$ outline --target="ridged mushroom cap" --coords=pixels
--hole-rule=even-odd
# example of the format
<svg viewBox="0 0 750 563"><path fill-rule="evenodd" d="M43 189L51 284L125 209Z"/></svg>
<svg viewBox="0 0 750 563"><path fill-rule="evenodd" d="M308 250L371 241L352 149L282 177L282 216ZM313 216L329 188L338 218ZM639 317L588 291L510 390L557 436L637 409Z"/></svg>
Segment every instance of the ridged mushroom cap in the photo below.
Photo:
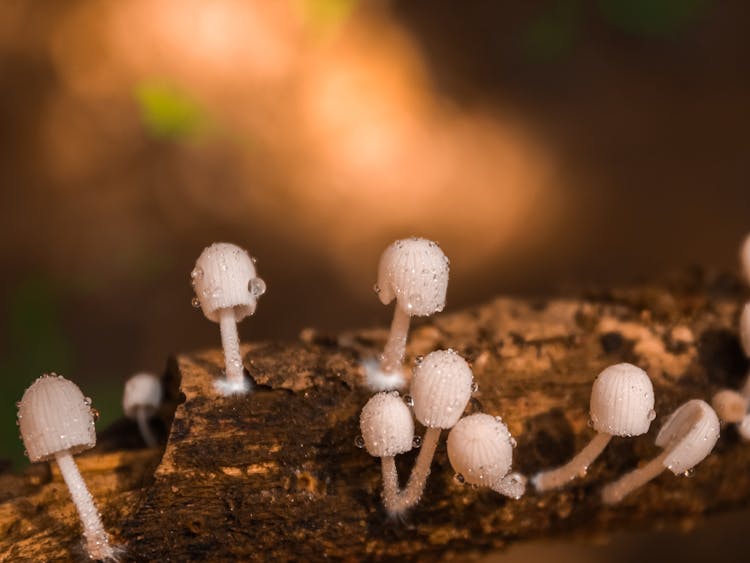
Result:
<svg viewBox="0 0 750 563"><path fill-rule="evenodd" d="M746 356L750 358L750 301L744 305L740 316L739 329L740 341Z"/></svg>
<svg viewBox="0 0 750 563"><path fill-rule="evenodd" d="M667 450L668 454L664 461L664 466L675 474L683 473L701 462L712 450L719 436L720 426L718 418L712 407L702 400L694 399L683 404L671 415L659 432L655 441L656 445Z"/></svg>
<svg viewBox="0 0 750 563"><path fill-rule="evenodd" d="M600 373L593 384L590 405L590 415L595 430L617 436L637 436L647 432L654 417L654 392L650 378L645 371L631 364L623 363L608 367Z"/></svg>
<svg viewBox="0 0 750 563"><path fill-rule="evenodd" d="M412 316L427 316L443 310L445 304L449 273L449 260L435 242L421 238L409 238L395 241L382 254L379 265L377 285L379 298L383 304L389 304L395 297L399 307Z"/></svg>
<svg viewBox="0 0 750 563"><path fill-rule="evenodd" d="M510 434L505 424L496 417L483 413L476 413L460 419L450 431L447 442L447 449L449 460L455 472L463 476L465 483L491 487L505 476L509 472L512 462L513 449Z"/></svg>
<svg viewBox="0 0 750 563"><path fill-rule="evenodd" d="M161 404L162 394L162 387L159 378L149 373L140 373L134 375L128 379L124 387L123 400L123 411L126 416L130 418L135 418L138 408L143 408L150 414L154 413Z"/></svg>
<svg viewBox="0 0 750 563"><path fill-rule="evenodd" d="M414 416L425 426L446 429L453 427L461 416L470 398L472 391L473 375L468 363L457 353L450 349L431 352L415 367L410 390L413 401Z"/></svg>
<svg viewBox="0 0 750 563"><path fill-rule="evenodd" d="M379 393L372 396L363 408L360 418L360 427L365 446L369 454L375 457L391 457L408 451L412 449L414 434L414 422L409 408L396 391Z"/></svg>
<svg viewBox="0 0 750 563"><path fill-rule="evenodd" d="M739 423L747 415L748 402L746 398L736 391L728 389L722 389L713 396L711 404L714 409L721 420L730 423Z"/></svg>
<svg viewBox="0 0 750 563"><path fill-rule="evenodd" d="M51 459L56 453L68 450L74 454L93 447L96 443L95 425L89 401L75 384L61 376L55 374L45 375L39 378L27 389L18 405L18 419L21 435L29 460L35 462Z"/></svg>
<svg viewBox="0 0 750 563"><path fill-rule="evenodd" d="M210 321L219 322L219 310L229 308L233 309L238 322L255 312L258 297L265 292L265 284L257 275L252 258L244 249L229 243L215 243L203 250L190 274L196 295L204 314Z"/></svg>
<svg viewBox="0 0 750 563"><path fill-rule="evenodd" d="M744 240L741 246L740 253L740 260L743 273L746 281L750 283L750 234Z"/></svg>

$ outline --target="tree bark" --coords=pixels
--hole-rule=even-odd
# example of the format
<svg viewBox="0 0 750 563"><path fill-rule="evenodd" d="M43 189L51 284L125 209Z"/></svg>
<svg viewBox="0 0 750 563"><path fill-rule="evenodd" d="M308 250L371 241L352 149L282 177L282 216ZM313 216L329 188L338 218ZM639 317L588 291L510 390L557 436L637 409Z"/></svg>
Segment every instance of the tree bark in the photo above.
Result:
<svg viewBox="0 0 750 563"><path fill-rule="evenodd" d="M125 549L123 560L194 560L423 559L497 550L513 542L542 537L600 537L622 529L691 525L709 514L750 504L750 444L741 443L733 426L726 426L714 451L689 478L665 473L612 508L601 504L600 488L659 453L653 441L665 417L684 401L698 397L708 401L720 387L739 388L748 368L737 337L737 322L744 295L735 281L721 276L709 282L592 293L579 298L499 299L467 311L441 315L413 325L407 349L407 365L432 350L451 347L471 361L479 387L467 410L501 415L517 441L512 469L528 475L563 464L594 436L587 423L590 387L597 374L611 363L632 362L648 370L655 387L657 417L647 435L631 439L615 438L584 476L561 490L538 494L531 489L517 502L489 490L459 485L447 459L443 434L422 501L400 521L389 519L381 505L381 462L355 446L360 410L371 394L363 385L362 359L378 356L387 337L386 329L355 331L332 337L305 330L299 342L250 344L242 348L244 364L255 385L250 395L223 398L216 393L212 381L222 375L224 360L220 349L180 355L170 361L165 378L168 400L162 414L170 435L160 449L127 449L137 434L136 424L124 423L104 434L94 452L76 458L114 540ZM80 559L81 527L57 470L41 464L20 475L0 474L0 556L3 561ZM396 458L402 487L417 455L413 451Z"/></svg>

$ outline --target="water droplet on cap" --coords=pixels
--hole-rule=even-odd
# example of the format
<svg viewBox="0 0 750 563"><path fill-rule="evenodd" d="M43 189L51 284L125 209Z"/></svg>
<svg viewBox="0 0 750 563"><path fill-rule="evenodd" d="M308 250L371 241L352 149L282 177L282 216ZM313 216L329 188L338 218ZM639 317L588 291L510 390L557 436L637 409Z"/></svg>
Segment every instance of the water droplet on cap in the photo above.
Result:
<svg viewBox="0 0 750 563"><path fill-rule="evenodd" d="M248 291L256 297L259 297L265 293L266 289L266 285L264 281L260 278L254 278L249 281L248 286Z"/></svg>
<svg viewBox="0 0 750 563"><path fill-rule="evenodd" d="M463 475L459 473L456 473L453 478L455 482L459 484L463 484L465 483L465 479Z"/></svg>
<svg viewBox="0 0 750 563"><path fill-rule="evenodd" d="M403 398L403 399L406 404L407 405L411 407L414 405L414 400L412 396L410 395L405 395Z"/></svg>
<svg viewBox="0 0 750 563"><path fill-rule="evenodd" d="M360 435L359 435L355 438L354 443L357 448L364 448L365 444L365 442L364 438Z"/></svg>
<svg viewBox="0 0 750 563"><path fill-rule="evenodd" d="M420 448L422 444L422 438L419 436L414 436L412 443L413 448Z"/></svg>
<svg viewBox="0 0 750 563"><path fill-rule="evenodd" d="M192 298L191 303L192 307L197 309L200 308L200 301L197 297L193 297L195 298Z"/></svg>

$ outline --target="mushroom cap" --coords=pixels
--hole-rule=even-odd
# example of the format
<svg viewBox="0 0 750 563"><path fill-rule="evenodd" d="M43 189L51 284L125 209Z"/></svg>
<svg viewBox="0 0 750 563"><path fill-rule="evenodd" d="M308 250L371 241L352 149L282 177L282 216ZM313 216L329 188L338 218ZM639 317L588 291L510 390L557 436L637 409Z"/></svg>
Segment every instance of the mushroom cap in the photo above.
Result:
<svg viewBox="0 0 750 563"><path fill-rule="evenodd" d="M162 388L160 380L155 375L148 373L138 373L129 378L125 384L123 396L123 411L126 417L135 418L138 408L144 408L148 414L152 414L157 410L161 403L162 395Z"/></svg>
<svg viewBox="0 0 750 563"><path fill-rule="evenodd" d="M600 432L618 436L637 436L647 432L654 417L654 392L650 378L644 370L627 362L608 367L600 373L593 384L590 402L590 413L594 429Z"/></svg>
<svg viewBox="0 0 750 563"><path fill-rule="evenodd" d="M196 296L204 314L210 321L219 322L219 310L230 308L233 309L237 323L255 312L258 297L265 292L265 284L257 275L253 260L245 250L233 244L227 243L215 243L205 248L197 260L191 276Z"/></svg>
<svg viewBox="0 0 750 563"><path fill-rule="evenodd" d="M395 241L382 254L379 265L377 285L379 298L383 304L388 304L395 298L399 307L412 316L427 316L443 310L445 305L449 273L449 261L436 242L415 237Z"/></svg>
<svg viewBox="0 0 750 563"><path fill-rule="evenodd" d="M513 450L510 434L507 427L499 418L483 413L476 413L460 419L450 431L447 442L447 449L449 460L455 472L462 475L466 483L491 487L507 475L511 467Z"/></svg>
<svg viewBox="0 0 750 563"><path fill-rule="evenodd" d="M750 235L747 235L743 242L741 246L740 253L740 261L742 269L743 274L746 281L750 283Z"/></svg>
<svg viewBox="0 0 750 563"><path fill-rule="evenodd" d="M403 401L397 391L378 393L371 397L363 408L360 418L360 427L365 446L369 454L375 457L391 457L411 450L413 445L414 431L414 422L409 408Z"/></svg>
<svg viewBox="0 0 750 563"><path fill-rule="evenodd" d="M714 410L705 401L694 399L683 404L668 419L660 430L655 441L656 445L667 450L667 455L663 462L664 466L675 474L683 473L701 462L712 450L719 436L720 430L719 420Z"/></svg>
<svg viewBox="0 0 750 563"><path fill-rule="evenodd" d="M45 375L39 378L27 389L18 405L18 421L21 435L29 461L34 462L51 459L56 453L68 450L74 454L93 447L96 443L96 436L93 415L90 406L90 401L74 383L57 374Z"/></svg>
<svg viewBox="0 0 750 563"><path fill-rule="evenodd" d="M746 356L750 358L750 301L744 305L741 313L739 323L739 335L741 344Z"/></svg>
<svg viewBox="0 0 750 563"><path fill-rule="evenodd" d="M471 396L473 379L472 370L465 360L453 349L430 352L415 368L410 389L410 393L413 399L413 407L415 418L425 426L446 429L453 427L461 416Z"/></svg>
<svg viewBox="0 0 750 563"><path fill-rule="evenodd" d="M712 399L712 406L721 420L730 423L740 423L747 413L748 405L748 400L736 391L728 389L723 389L716 393Z"/></svg>

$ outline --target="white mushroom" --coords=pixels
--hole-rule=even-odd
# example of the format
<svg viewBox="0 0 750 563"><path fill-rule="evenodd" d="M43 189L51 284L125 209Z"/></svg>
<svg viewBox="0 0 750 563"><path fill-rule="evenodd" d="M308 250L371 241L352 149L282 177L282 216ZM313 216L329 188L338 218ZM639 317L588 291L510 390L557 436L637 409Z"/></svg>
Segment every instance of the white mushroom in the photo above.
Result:
<svg viewBox="0 0 750 563"><path fill-rule="evenodd" d="M397 514L415 505L420 499L430 472L430 467L442 429L449 429L454 426L461 416L471 396L473 389L473 374L467 362L453 350L443 350L430 353L415 367L410 390L414 414L417 420L427 428L425 432L420 451L407 484L390 511Z"/></svg>
<svg viewBox="0 0 750 563"><path fill-rule="evenodd" d="M115 550L109 542L109 537L102 524L99 513L72 456L96 445L96 435L90 402L75 384L61 376L52 374L40 377L27 389L18 405L18 421L27 456L31 462L55 460L72 497L82 523L86 550L90 558L96 560L106 560L115 558Z"/></svg>
<svg viewBox="0 0 750 563"><path fill-rule="evenodd" d="M720 427L718 417L712 408L704 401L695 399L686 402L671 415L658 434L655 443L664 450L661 454L643 466L628 473L616 481L605 486L602 491L602 500L607 504L614 504L619 502L626 496L660 474L664 469L668 469L676 475L685 474L709 455L718 439Z"/></svg>
<svg viewBox="0 0 750 563"><path fill-rule="evenodd" d="M576 477L585 475L589 465L600 455L613 436L631 437L646 433L655 417L654 406L654 394L651 381L646 372L632 364L620 363L609 367L602 371L593 384L590 405L591 423L598 434L570 462L558 468L539 473L531 479L537 491L545 491L563 486Z"/></svg>
<svg viewBox="0 0 750 563"><path fill-rule="evenodd" d="M368 384L374 389L387 389L400 388L406 385L406 380L402 371L402 367L411 316L428 316L443 310L445 303L449 271L449 260L435 242L420 238L410 238L396 241L387 248L382 255L379 263L377 283L375 289L382 304L388 304L395 299L396 303L389 336L380 361L379 370L371 370L368 374Z"/></svg>
<svg viewBox="0 0 750 563"><path fill-rule="evenodd" d="M363 409L360 418L360 427L362 434L362 441L361 445L365 447L370 455L381 458L381 466L383 478L383 500L385 508L390 512L398 503L399 485L394 456L412 449L414 438L414 423L409 409L397 392L380 392L369 399Z"/></svg>
<svg viewBox="0 0 750 563"><path fill-rule="evenodd" d="M482 413L476 413L460 419L450 431L447 441L447 449L449 460L460 482L486 487L506 496L516 499L520 498L525 492L526 479L518 473L510 473L515 442L501 418Z"/></svg>
<svg viewBox="0 0 750 563"><path fill-rule="evenodd" d="M216 382L217 390L226 395L246 393L250 387L249 381L244 377L242 360L236 323L255 312L257 300L267 289L263 280L257 277L253 260L244 249L230 243L214 243L202 252L191 273L192 282L196 296L192 305L201 308L205 316L212 321L220 324L222 344L224 350L226 379Z"/></svg>
<svg viewBox="0 0 750 563"><path fill-rule="evenodd" d="M149 426L149 419L154 416L161 403L162 397L162 388L160 380L155 375L148 373L138 373L129 378L125 384L123 396L123 411L125 416L136 421L143 439L148 447L154 447L158 444Z"/></svg>

